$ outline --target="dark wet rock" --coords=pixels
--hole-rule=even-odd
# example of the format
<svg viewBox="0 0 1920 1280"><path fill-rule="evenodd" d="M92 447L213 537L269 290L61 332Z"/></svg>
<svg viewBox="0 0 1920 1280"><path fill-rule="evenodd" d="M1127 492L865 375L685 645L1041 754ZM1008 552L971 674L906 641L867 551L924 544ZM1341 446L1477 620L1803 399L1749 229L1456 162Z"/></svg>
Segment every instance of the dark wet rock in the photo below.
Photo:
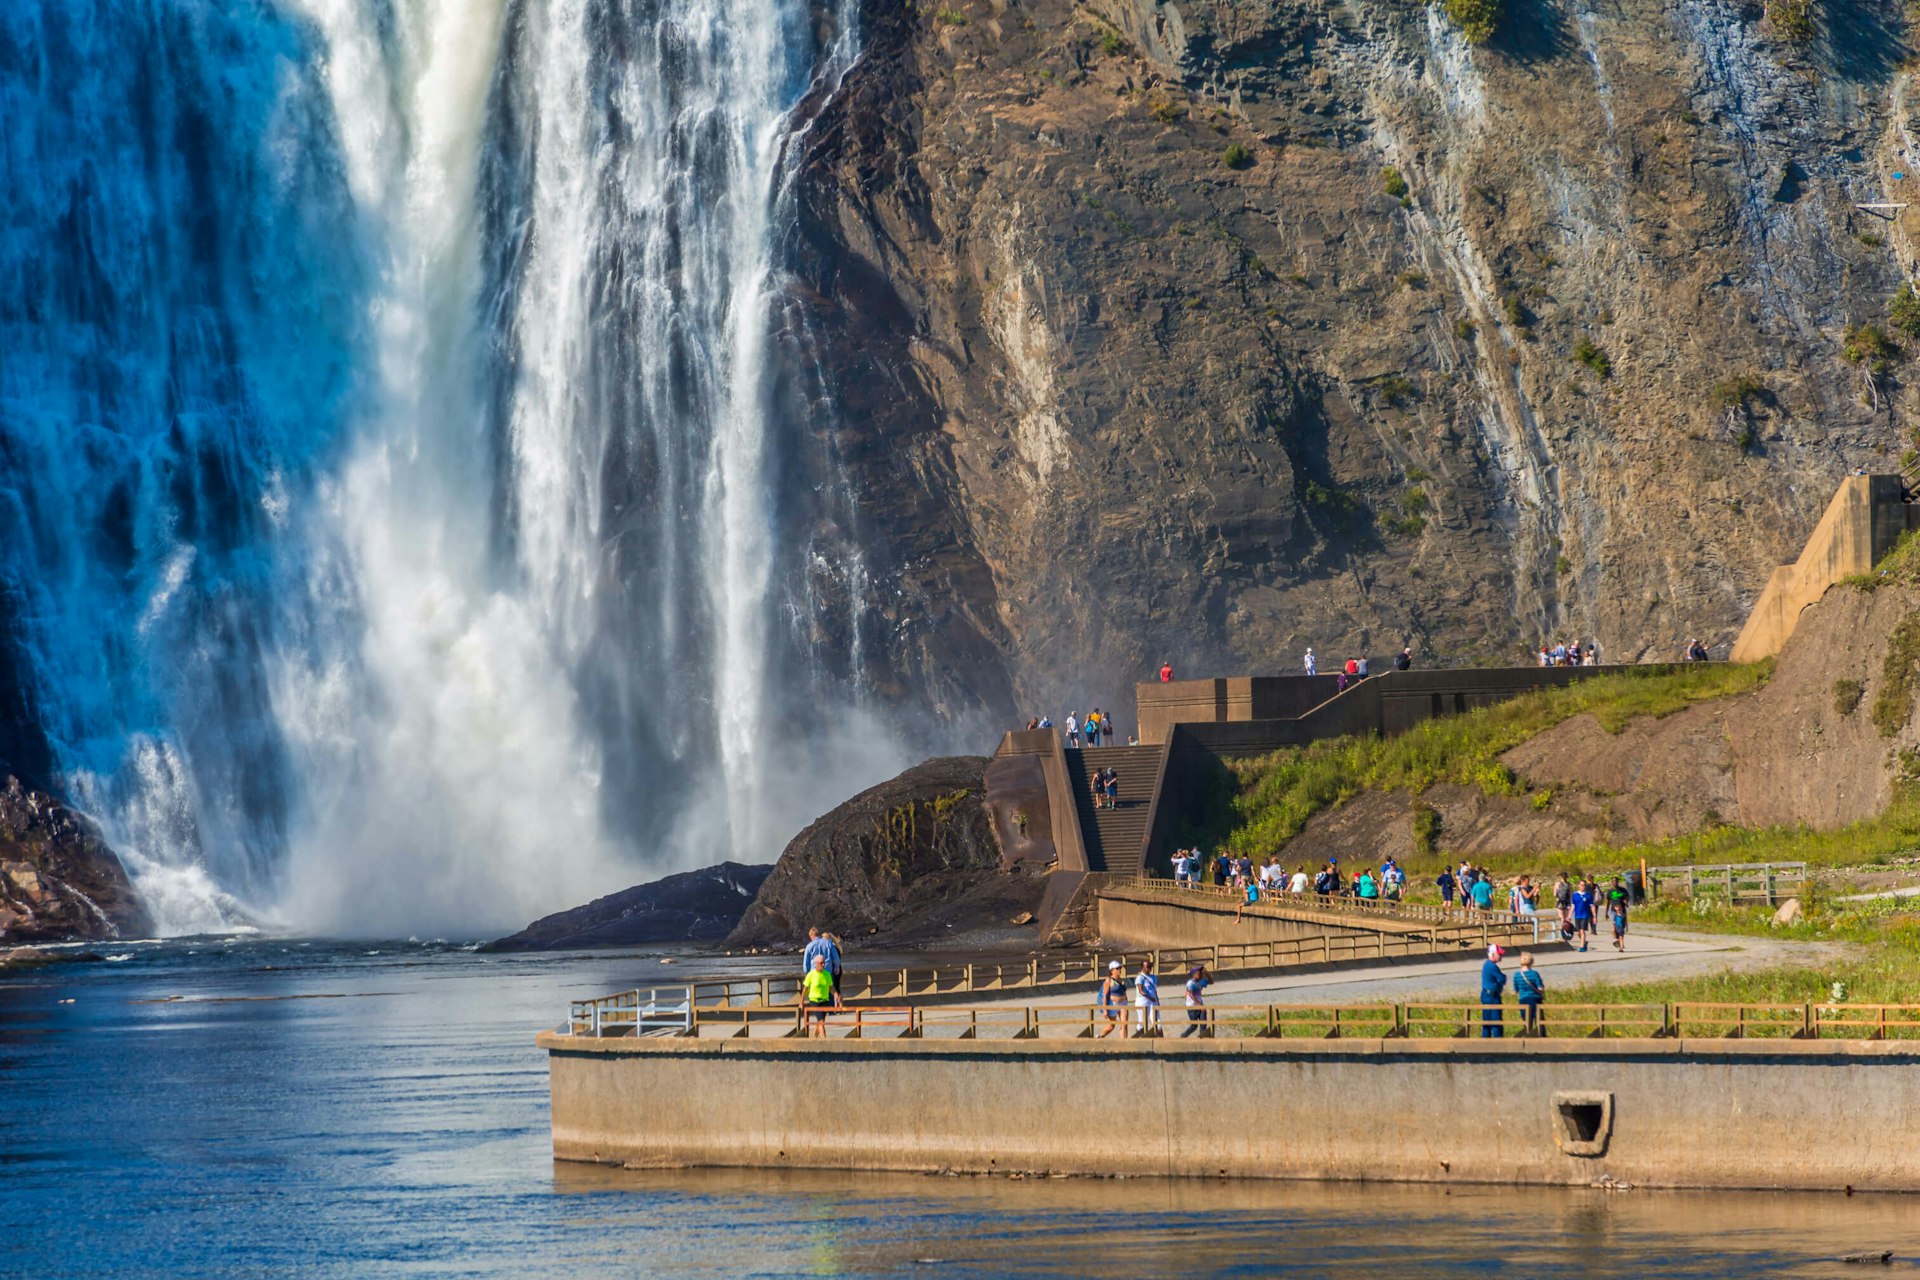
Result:
<svg viewBox="0 0 1920 1280"><path fill-rule="evenodd" d="M17 777L9 776L0 792L0 943L31 943L138 936L150 931L151 923L119 860L91 821L65 807L45 792L29 789Z"/></svg>
<svg viewBox="0 0 1920 1280"><path fill-rule="evenodd" d="M733 929L773 868L769 865L751 865L728 862L694 871L676 874L612 894L585 905L538 919L521 932L485 945L484 951L529 951L716 941Z"/></svg>
<svg viewBox="0 0 1920 1280"><path fill-rule="evenodd" d="M984 800L986 757L947 757L926 761L838 806L793 838L728 943L738 945L789 945L803 939L810 925L870 946L971 945L1032 941L1032 928L1014 933L1005 921L1037 908L1045 880L1023 864L1005 871Z"/></svg>

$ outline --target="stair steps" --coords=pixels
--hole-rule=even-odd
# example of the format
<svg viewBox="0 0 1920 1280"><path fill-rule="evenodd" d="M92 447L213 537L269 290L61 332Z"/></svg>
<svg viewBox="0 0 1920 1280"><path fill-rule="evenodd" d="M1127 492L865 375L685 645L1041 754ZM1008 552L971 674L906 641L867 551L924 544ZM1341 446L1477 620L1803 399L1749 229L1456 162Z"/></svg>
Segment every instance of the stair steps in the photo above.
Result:
<svg viewBox="0 0 1920 1280"><path fill-rule="evenodd" d="M1067 772L1071 782L1090 869L1097 872L1110 871L1129 873L1137 872L1147 832L1148 816L1164 750L1162 746L1097 748L1068 748L1065 752ZM1110 766L1118 772L1118 807L1094 809L1089 780L1093 771L1103 771Z"/></svg>

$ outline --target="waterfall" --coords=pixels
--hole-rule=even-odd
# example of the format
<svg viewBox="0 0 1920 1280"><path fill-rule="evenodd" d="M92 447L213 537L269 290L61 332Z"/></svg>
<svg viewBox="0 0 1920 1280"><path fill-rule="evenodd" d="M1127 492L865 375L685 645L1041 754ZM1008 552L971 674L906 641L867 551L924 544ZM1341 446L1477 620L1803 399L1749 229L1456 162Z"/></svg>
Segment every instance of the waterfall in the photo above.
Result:
<svg viewBox="0 0 1920 1280"><path fill-rule="evenodd" d="M0 135L14 190L27 192L1 239L0 624L11 623L52 753L69 790L103 820L168 928L195 931L251 915L319 931L470 930L508 926L653 874L726 857L771 860L782 836L885 768L889 733L862 704L859 625L821 626L858 609L865 586L857 546L828 528L851 504L816 430L779 392L782 234L793 218L789 152L810 87L834 84L855 52L852 0L831 14L800 0L158 0L34 0L0 15ZM843 591L817 591L819 561L835 562ZM820 634L845 635L844 653L819 653Z"/></svg>

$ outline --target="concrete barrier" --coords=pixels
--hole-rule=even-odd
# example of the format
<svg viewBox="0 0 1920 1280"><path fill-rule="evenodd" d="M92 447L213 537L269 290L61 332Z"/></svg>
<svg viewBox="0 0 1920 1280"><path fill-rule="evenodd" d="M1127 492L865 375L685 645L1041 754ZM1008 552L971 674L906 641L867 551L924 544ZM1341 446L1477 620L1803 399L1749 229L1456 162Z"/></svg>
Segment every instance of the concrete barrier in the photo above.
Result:
<svg viewBox="0 0 1920 1280"><path fill-rule="evenodd" d="M652 1167L713 1165L923 1171L935 1170L1588 1185L1606 1179L1647 1187L1920 1190L1920 1152L1900 1121L1920 1107L1920 1044L1910 1042L1445 1040L813 1041L595 1040L543 1033L550 1060L555 1158Z"/></svg>
<svg viewBox="0 0 1920 1280"><path fill-rule="evenodd" d="M1800 612L1820 599L1829 587L1849 576L1868 573L1908 529L1920 525L1920 507L1905 502L1905 485L1899 475L1852 476L1843 480L1795 562L1775 568L1731 650L1732 661L1749 662L1778 654L1796 627Z"/></svg>

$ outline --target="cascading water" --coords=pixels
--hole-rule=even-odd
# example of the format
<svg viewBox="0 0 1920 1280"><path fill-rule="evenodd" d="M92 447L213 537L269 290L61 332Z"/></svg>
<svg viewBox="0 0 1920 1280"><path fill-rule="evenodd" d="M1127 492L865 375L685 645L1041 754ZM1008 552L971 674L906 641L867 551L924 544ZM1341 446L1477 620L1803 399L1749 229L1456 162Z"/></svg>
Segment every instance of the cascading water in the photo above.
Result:
<svg viewBox="0 0 1920 1280"><path fill-rule="evenodd" d="M169 0L145 6L41 0L0 15L0 135L16 201L0 244L0 587L59 772L113 834L171 929L208 928L243 912L352 932L499 927L660 871L724 857L771 858L782 835L885 767L887 738L859 708L857 624L837 656L814 652L822 615L859 609L858 552L827 529L846 502L823 448L774 392L780 234L791 216L785 156L807 88L839 76L853 53L852 6L827 15L802 0ZM838 599L809 589L822 559L843 567Z"/></svg>

